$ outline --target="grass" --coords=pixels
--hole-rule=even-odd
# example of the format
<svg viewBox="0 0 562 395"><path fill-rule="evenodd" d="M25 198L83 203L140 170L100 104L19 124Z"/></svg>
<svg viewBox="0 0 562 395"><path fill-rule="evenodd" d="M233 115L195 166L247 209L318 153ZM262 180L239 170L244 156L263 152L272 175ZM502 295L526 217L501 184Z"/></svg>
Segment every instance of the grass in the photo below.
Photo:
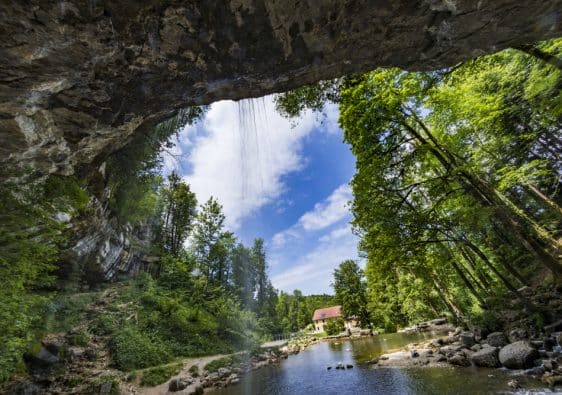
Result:
<svg viewBox="0 0 562 395"><path fill-rule="evenodd" d="M241 353L225 357L214 360L205 365L204 369L210 373L217 372L221 368L230 367L238 364L242 362L250 356L248 352Z"/></svg>
<svg viewBox="0 0 562 395"><path fill-rule="evenodd" d="M151 368L143 372L141 382L141 386L145 386L152 387L156 386L165 382L173 376L178 374L181 370L183 364L177 363L179 364L168 365Z"/></svg>

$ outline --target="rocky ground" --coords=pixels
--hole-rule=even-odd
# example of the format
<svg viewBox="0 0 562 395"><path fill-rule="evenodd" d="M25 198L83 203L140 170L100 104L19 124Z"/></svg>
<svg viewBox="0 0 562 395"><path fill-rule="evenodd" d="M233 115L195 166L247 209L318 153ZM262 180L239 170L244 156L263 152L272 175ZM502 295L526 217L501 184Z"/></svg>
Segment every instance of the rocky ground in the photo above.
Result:
<svg viewBox="0 0 562 395"><path fill-rule="evenodd" d="M513 301L513 308L500 312L504 325L504 330L487 333L482 329L475 326L472 330L464 330L458 327L447 336L422 343L411 344L404 348L383 355L369 362L374 367L400 367L441 366L497 368L516 370L523 374L533 377L553 389L562 389L562 304L559 291L553 287L537 287L533 289L527 288L519 290L528 305L522 308ZM514 389L519 387L517 380L513 380L508 384ZM539 315L537 306L545 310ZM530 309L535 309L535 314L529 314Z"/></svg>

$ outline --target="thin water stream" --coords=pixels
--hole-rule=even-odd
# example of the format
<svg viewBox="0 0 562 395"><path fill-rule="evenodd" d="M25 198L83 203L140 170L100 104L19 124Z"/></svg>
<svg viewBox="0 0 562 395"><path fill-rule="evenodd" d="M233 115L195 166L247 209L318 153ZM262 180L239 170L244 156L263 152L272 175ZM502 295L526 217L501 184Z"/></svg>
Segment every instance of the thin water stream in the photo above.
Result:
<svg viewBox="0 0 562 395"><path fill-rule="evenodd" d="M305 351L290 357L279 364L260 369L250 373L237 385L213 391L212 395L251 395L320 394L324 395L361 394L505 394L514 392L506 385L515 373L497 369L469 368L430 368L426 367L412 368L373 368L360 364L385 352L415 342L432 337L431 333L423 334L391 334L338 342L323 342ZM525 389L517 392L521 394L532 393L552 393L538 382L522 376L517 377ZM327 370L327 366L334 366L339 362L353 364L355 368L344 370Z"/></svg>

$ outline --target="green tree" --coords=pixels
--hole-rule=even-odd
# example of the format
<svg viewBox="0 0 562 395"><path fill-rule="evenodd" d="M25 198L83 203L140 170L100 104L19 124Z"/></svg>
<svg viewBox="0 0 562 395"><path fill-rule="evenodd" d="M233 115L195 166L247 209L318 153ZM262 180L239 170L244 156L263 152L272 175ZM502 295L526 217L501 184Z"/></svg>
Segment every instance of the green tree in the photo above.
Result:
<svg viewBox="0 0 562 395"><path fill-rule="evenodd" d="M334 270L334 279L332 286L335 292L335 300L341 304L344 315L348 318L355 317L362 327L371 327L370 318L367 306L367 300L366 296L367 288L363 272L354 260L346 260L340 264L338 268Z"/></svg>
<svg viewBox="0 0 562 395"><path fill-rule="evenodd" d="M183 245L192 229L194 220L196 216L197 201L195 195L186 183L182 182L180 177L176 173L172 172L168 177L168 184L162 191L165 204L163 216L162 234L163 250L173 255L178 255L183 249Z"/></svg>

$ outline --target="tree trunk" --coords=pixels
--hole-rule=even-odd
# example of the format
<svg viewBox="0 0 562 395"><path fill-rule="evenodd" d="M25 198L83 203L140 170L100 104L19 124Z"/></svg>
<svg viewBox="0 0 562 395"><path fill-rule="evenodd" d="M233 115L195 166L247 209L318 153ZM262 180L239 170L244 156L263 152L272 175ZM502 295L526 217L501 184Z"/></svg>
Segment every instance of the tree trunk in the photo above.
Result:
<svg viewBox="0 0 562 395"><path fill-rule="evenodd" d="M555 202L547 196L542 193L537 187L531 184L527 184L525 187L536 199L542 202L552 209L557 215L557 217L562 218L562 208Z"/></svg>

